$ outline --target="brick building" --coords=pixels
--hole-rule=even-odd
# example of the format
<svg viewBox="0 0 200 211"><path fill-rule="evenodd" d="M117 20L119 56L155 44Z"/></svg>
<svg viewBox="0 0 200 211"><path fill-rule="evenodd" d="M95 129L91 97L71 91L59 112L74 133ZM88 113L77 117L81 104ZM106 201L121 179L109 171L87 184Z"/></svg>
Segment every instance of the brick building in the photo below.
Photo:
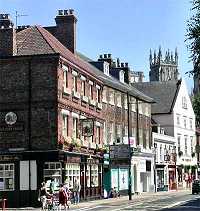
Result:
<svg viewBox="0 0 200 211"><path fill-rule="evenodd" d="M92 66L75 55L75 38L76 18L71 9L69 12L61 10L56 18L56 27L46 27L51 33L42 27L38 26L28 27L20 27L16 30L13 25L7 14L0 14L0 170L1 174L0 181L0 189L3 197L8 198L9 206L13 207L32 206L37 204L37 190L43 180L49 181L50 178L54 178L56 183L66 182L71 189L73 186L73 182L77 179L81 186L81 199L88 199L101 196L102 188L102 153L100 152L103 142L103 123L102 106L101 101L103 84L92 71ZM83 136L82 125L84 119L92 119L93 125L93 136L89 137Z"/></svg>
<svg viewBox="0 0 200 211"><path fill-rule="evenodd" d="M98 78L102 80L104 84L103 93L102 92L103 115L105 118L104 129L104 143L108 146L118 145L120 150L121 149L128 144L128 136L131 143L131 147L134 152L132 156L124 159L120 157L113 159L110 156L110 165L104 164L104 187L108 192L112 186L112 188L116 187L122 194L127 193L128 185L130 185L128 180L129 176L129 165L131 165L131 176L132 174L131 187L132 193L137 192L146 192L153 191L154 181L154 155L152 152L151 129L151 105L153 99L142 93L129 84L130 69L127 63L119 63L120 60L114 61L111 54L105 54L99 56L98 61L91 61L89 62L101 71Z"/></svg>

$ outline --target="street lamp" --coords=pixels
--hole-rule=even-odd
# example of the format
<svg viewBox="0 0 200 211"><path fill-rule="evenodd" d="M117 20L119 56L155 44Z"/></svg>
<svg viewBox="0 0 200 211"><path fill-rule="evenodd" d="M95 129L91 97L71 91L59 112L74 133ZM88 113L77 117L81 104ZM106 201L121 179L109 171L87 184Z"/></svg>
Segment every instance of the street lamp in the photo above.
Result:
<svg viewBox="0 0 200 211"><path fill-rule="evenodd" d="M128 163L129 169L128 167L129 171L127 172L129 172L128 185L128 190L129 200L132 200L132 184L131 169L131 150L130 135L130 112L129 103L130 105L129 100L129 94L127 91L127 101L128 113L127 111L128 115L128 119L127 117L128 123L128 139L129 155Z"/></svg>

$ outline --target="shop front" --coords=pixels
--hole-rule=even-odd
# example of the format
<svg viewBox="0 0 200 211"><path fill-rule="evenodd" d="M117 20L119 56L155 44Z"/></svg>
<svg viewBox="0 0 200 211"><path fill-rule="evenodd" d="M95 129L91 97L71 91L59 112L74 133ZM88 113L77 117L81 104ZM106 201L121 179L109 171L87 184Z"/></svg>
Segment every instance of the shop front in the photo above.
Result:
<svg viewBox="0 0 200 211"><path fill-rule="evenodd" d="M168 167L166 165L156 164L156 190L159 191L168 191L169 187L168 176Z"/></svg>
<svg viewBox="0 0 200 211"><path fill-rule="evenodd" d="M134 155L132 158L132 170L133 174L132 185L132 192L140 193L143 192L154 192L155 188L154 183L154 159L153 155L149 153L149 154L146 153L142 155L140 152L141 156L137 155L139 156Z"/></svg>
<svg viewBox="0 0 200 211"><path fill-rule="evenodd" d="M41 151L39 152L33 151L9 152L0 154L0 192L1 190L0 198L7 198L7 207L18 207L39 206L38 197L38 191L43 181L47 181L47 189L49 188L50 180L54 178L55 189L57 192L61 183L66 183L72 191L75 180L80 184L81 190L81 200L89 200L92 198L100 198L102 195L102 160L98 157L90 157L86 155L66 152L64 151L53 150L51 151ZM90 161L88 163L88 157Z"/></svg>

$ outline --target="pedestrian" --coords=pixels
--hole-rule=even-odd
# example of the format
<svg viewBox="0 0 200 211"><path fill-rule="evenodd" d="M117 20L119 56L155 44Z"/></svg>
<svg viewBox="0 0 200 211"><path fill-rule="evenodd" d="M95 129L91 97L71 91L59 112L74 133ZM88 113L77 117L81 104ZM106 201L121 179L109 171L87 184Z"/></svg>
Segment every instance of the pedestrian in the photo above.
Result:
<svg viewBox="0 0 200 211"><path fill-rule="evenodd" d="M50 187L49 190L50 194L54 194L55 190L55 186L54 188L55 184L54 179L52 178L50 183Z"/></svg>
<svg viewBox="0 0 200 211"><path fill-rule="evenodd" d="M68 208L70 207L67 205L67 198L68 200L65 188L63 184L60 185L59 196L59 209L60 211L63 205L66 211L67 209Z"/></svg>
<svg viewBox="0 0 200 211"><path fill-rule="evenodd" d="M47 198L50 194L47 192L46 183L44 182L41 183L41 188L39 190L39 197L42 204L42 210L45 210L47 201Z"/></svg>
<svg viewBox="0 0 200 211"><path fill-rule="evenodd" d="M80 189L81 189L80 185L76 179L75 179L73 187L73 192L74 200L74 204L76 204L80 202Z"/></svg>

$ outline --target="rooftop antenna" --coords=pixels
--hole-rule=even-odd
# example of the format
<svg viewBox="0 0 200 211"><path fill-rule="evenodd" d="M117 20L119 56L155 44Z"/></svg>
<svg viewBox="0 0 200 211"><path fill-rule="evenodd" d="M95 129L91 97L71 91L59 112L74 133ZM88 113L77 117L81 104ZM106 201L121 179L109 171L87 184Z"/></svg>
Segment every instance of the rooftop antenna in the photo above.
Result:
<svg viewBox="0 0 200 211"><path fill-rule="evenodd" d="M16 25L16 29L17 27L18 22L17 22L19 17L25 16L29 16L28 15L22 14L18 14L18 11L15 12Z"/></svg>

